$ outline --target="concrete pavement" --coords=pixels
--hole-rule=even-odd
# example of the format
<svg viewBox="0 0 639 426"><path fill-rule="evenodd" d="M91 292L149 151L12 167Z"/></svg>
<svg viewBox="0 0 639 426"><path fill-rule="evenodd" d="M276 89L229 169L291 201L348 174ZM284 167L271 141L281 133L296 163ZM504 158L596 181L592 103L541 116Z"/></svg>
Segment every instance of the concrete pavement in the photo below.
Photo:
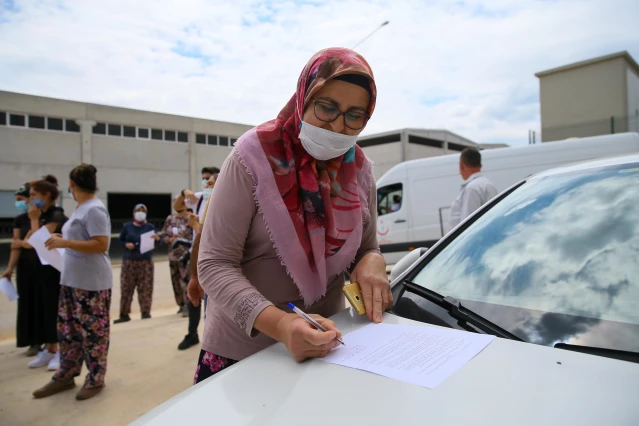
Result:
<svg viewBox="0 0 639 426"><path fill-rule="evenodd" d="M74 399L83 382L86 368L76 380L76 389L39 400L33 400L31 393L48 382L52 374L44 369L29 369L27 365L31 359L24 356L25 348L15 348L15 324L16 304L8 302L4 295L0 294L0 369L0 425L120 425L127 424L151 409L191 386L199 349L194 347L186 351L178 351L177 346L186 333L187 319L178 315L170 281L168 262L156 262L152 320L141 320L136 298L133 303L132 322L112 326L105 390L93 399L81 402ZM120 266L113 266L114 282L111 312L112 320L118 317L120 296L119 285ZM200 335L203 328L203 320L200 325Z"/></svg>

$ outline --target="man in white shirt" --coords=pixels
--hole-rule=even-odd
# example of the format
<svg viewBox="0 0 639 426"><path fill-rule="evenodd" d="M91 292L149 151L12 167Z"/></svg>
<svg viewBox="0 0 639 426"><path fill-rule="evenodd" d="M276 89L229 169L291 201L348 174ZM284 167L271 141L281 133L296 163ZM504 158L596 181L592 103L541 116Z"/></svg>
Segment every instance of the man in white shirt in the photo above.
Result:
<svg viewBox="0 0 639 426"><path fill-rule="evenodd" d="M464 182L461 187L461 191L451 207L450 224L453 228L463 221L469 216L495 196L498 194L497 190L491 182L481 174L482 165L480 152L474 148L467 148L461 153L459 170Z"/></svg>
<svg viewBox="0 0 639 426"><path fill-rule="evenodd" d="M216 167L206 167L202 169L202 191L195 193L189 190L183 190L180 195L176 198L176 206L183 201L189 211L189 227L194 231L194 241L191 250L190 264L186 267L191 270L191 274L190 281L197 280L197 253L199 246L199 240L204 217L213 188L220 170ZM188 333L183 340L178 346L178 350L185 350L200 343L197 331L201 316L201 308L199 302L195 304L189 300L187 304L189 316ZM195 269L195 278L192 274Z"/></svg>
<svg viewBox="0 0 639 426"><path fill-rule="evenodd" d="M201 192L196 192L186 189L182 190L181 194L176 198L176 203L181 204L183 201L188 209L194 214L199 217L201 217L205 207L208 197L212 191L212 187L209 187L209 181L213 175L219 174L220 169L216 167L204 167L201 172L202 177L201 188Z"/></svg>

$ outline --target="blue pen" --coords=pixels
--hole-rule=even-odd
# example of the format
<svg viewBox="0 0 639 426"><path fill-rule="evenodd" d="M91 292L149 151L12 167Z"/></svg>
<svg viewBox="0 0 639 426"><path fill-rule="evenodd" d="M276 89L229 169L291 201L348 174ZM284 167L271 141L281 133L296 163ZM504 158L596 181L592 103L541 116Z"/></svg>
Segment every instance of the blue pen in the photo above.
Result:
<svg viewBox="0 0 639 426"><path fill-rule="evenodd" d="M319 330L323 332L327 332L327 330L320 324L301 310L295 306L291 303L288 303L288 307L305 320L305 321L313 326ZM345 345L345 343L340 339L336 337L335 340L337 340L340 344Z"/></svg>

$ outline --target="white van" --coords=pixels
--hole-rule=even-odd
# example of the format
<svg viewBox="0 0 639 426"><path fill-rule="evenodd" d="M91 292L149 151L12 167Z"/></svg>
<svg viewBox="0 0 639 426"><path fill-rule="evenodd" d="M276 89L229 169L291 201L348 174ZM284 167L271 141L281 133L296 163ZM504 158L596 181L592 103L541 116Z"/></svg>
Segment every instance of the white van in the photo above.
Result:
<svg viewBox="0 0 639 426"><path fill-rule="evenodd" d="M450 206L459 193L462 180L459 171L459 153L404 162L392 168L377 181L378 214L377 235L381 250L388 264L394 264L409 251L418 247L430 247L450 230L449 222ZM501 148L482 151L483 174L495 185L500 192L528 176L555 167L595 159L639 152L639 133L622 133L512 148Z"/></svg>

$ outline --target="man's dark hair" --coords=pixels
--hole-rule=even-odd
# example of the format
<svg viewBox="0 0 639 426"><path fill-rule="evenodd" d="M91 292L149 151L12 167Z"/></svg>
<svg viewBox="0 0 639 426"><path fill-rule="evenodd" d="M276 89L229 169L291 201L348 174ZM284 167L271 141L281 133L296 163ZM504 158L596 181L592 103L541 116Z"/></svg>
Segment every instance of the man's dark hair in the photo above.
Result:
<svg viewBox="0 0 639 426"><path fill-rule="evenodd" d="M401 196L399 195L394 195L393 200L394 203L400 203L401 201Z"/></svg>
<svg viewBox="0 0 639 426"><path fill-rule="evenodd" d="M207 173L212 175L221 173L220 172L220 169L216 167L206 167L202 168L201 174L203 174Z"/></svg>
<svg viewBox="0 0 639 426"><path fill-rule="evenodd" d="M471 168L482 168L481 157L481 153L477 149L473 148L465 148L461 154L461 160L464 165Z"/></svg>

